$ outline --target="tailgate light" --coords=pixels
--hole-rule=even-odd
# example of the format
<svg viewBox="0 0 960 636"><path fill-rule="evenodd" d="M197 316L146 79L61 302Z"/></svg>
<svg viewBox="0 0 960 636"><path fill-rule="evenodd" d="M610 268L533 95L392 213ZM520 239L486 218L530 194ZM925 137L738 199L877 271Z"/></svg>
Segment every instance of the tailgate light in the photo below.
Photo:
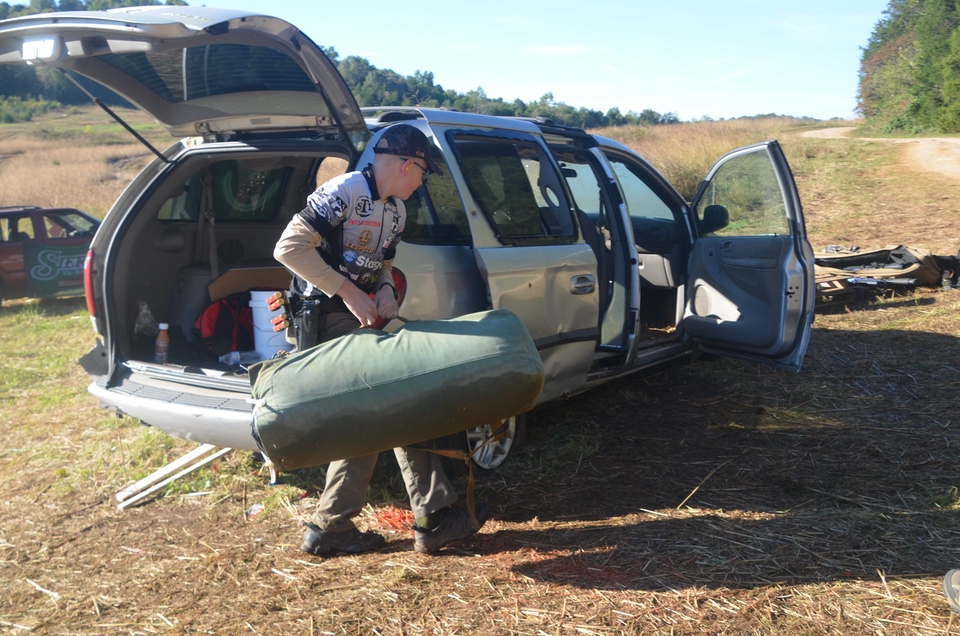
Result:
<svg viewBox="0 0 960 636"><path fill-rule="evenodd" d="M91 248L87 253L84 263L83 273L84 289L88 313L92 320L96 318L96 309L94 299L92 277L92 273L94 256L94 252Z"/></svg>

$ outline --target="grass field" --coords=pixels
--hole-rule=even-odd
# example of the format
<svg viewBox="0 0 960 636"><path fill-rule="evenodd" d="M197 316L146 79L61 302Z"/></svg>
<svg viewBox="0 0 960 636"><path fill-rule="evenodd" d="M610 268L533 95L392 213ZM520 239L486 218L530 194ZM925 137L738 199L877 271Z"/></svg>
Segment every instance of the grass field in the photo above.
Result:
<svg viewBox="0 0 960 636"><path fill-rule="evenodd" d="M940 588L945 570L960 566L960 371L960 291L920 290L912 294L819 311L804 369L795 375L728 360L701 360L627 378L532 413L527 449L503 471L478 483L478 495L490 502L494 517L474 540L435 558L415 555L399 475L388 452L378 467L364 524L389 536L386 551L323 561L298 552L302 521L314 507L323 470L299 471L272 488L250 454L237 452L170 488L161 499L118 512L114 492L193 446L98 409L76 360L94 344L82 299L11 301L0 307L0 421L6 434L0 452L0 634L660 634L960 634ZM725 149L768 138L779 138L795 172L814 249L835 243L871 248L901 243L952 256L960 245L960 185L918 171L903 161L902 147L854 139L811 139L800 135L810 124L780 118L602 132L636 148L688 192ZM99 112L81 111L24 125L0 126L0 204L70 205L101 215L150 153L132 144ZM161 137L144 119L136 120L148 137Z"/></svg>

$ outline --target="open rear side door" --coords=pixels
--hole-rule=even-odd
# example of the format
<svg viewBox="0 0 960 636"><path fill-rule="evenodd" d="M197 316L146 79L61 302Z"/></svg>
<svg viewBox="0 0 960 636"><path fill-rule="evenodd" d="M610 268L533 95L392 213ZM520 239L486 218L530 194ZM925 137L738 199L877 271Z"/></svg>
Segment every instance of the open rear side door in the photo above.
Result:
<svg viewBox="0 0 960 636"><path fill-rule="evenodd" d="M777 141L769 141L732 151L713 166L694 201L700 233L692 249L682 326L701 350L766 363L795 371L800 369L809 341L815 301L813 252L807 240L800 201L790 169Z"/></svg>

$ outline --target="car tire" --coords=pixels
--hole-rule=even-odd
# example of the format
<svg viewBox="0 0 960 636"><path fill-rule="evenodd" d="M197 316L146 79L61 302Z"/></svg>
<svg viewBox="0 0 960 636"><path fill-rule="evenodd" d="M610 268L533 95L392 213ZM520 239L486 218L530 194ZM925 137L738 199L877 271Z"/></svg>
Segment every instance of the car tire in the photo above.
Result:
<svg viewBox="0 0 960 636"><path fill-rule="evenodd" d="M507 419L500 423L472 428L462 433L444 438L442 446L472 454L471 461L475 476L481 477L493 474L521 449L525 441L527 418L525 413ZM452 477L465 475L468 471L467 465L459 459L443 458L445 472ZM508 425L502 436L494 436L504 422Z"/></svg>

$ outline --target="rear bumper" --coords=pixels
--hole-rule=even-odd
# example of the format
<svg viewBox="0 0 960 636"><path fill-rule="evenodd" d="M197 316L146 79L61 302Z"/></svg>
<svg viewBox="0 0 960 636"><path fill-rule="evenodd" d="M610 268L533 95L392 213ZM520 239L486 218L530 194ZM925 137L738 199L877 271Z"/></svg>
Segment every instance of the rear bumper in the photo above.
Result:
<svg viewBox="0 0 960 636"><path fill-rule="evenodd" d="M98 399L103 407L121 414L140 419L143 423L159 429L172 436L190 441L237 449L259 450L252 434L252 404L248 403L249 396L238 392L189 386L148 377L134 373L127 376L115 386L108 387L97 381L88 386L89 393Z"/></svg>

